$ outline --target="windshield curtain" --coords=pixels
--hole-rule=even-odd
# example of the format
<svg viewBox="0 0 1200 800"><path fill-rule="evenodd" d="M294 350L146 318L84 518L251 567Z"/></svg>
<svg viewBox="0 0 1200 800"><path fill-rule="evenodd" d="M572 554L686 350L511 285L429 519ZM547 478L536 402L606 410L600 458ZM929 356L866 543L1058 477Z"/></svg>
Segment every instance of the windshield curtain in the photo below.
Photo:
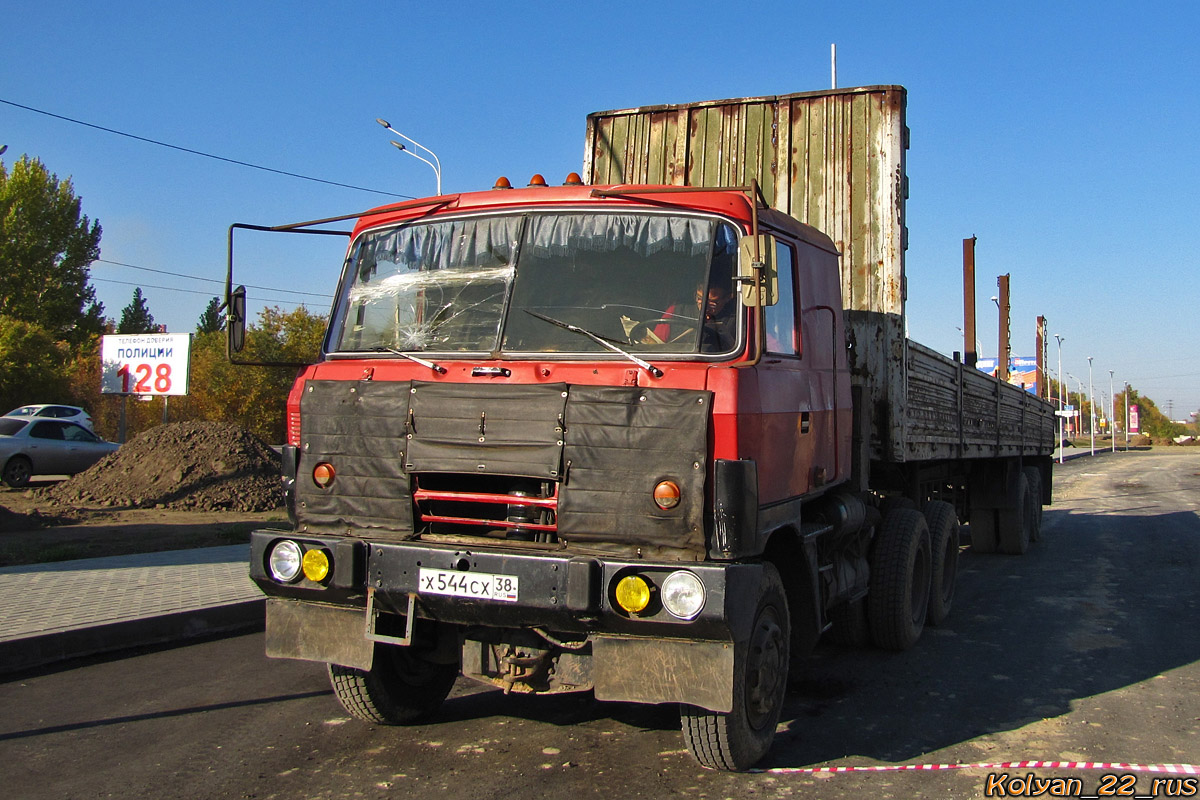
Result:
<svg viewBox="0 0 1200 800"><path fill-rule="evenodd" d="M343 293L331 330L332 351L400 350L405 351L608 352L588 336L565 329L562 324L576 326L627 349L666 354L728 351L732 345L734 301L722 306L725 321L707 320L702 300L717 287L729 297L738 236L732 225L709 218L646 214L598 214L593 212L515 215L414 224L363 236L349 258Z"/></svg>

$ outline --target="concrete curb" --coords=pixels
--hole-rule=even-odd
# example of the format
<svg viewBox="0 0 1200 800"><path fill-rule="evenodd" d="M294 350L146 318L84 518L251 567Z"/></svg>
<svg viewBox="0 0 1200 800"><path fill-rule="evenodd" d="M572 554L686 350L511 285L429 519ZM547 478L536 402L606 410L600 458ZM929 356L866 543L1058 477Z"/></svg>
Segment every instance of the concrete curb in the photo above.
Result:
<svg viewBox="0 0 1200 800"><path fill-rule="evenodd" d="M26 670L65 660L141 646L174 642L219 634L263 630L265 617L265 599L251 600L67 630L23 638L0 644L0 674Z"/></svg>

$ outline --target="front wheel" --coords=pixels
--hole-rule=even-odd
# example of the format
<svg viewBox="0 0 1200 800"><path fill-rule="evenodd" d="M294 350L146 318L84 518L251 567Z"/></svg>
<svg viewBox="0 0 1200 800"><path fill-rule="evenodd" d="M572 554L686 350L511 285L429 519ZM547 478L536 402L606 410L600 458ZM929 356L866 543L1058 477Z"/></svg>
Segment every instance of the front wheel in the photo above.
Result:
<svg viewBox="0 0 1200 800"><path fill-rule="evenodd" d="M765 562L759 587L753 626L748 641L737 645L734 662L733 707L728 714L711 712L694 706L682 705L680 709L682 734L688 750L701 765L711 769L743 771L757 763L770 749L785 697L789 657L790 619L783 584L778 572L772 564Z"/></svg>
<svg viewBox="0 0 1200 800"><path fill-rule="evenodd" d="M427 717L439 708L449 693L458 675L458 667L454 664L440 664L427 661L406 647L376 643L373 667L366 671L334 664L327 665L332 688L342 707L351 715L366 722L391 725L409 724Z"/></svg>
<svg viewBox="0 0 1200 800"><path fill-rule="evenodd" d="M5 466L3 472L3 480L10 488L22 488L29 484L32 474L32 464L25 456L13 456Z"/></svg>

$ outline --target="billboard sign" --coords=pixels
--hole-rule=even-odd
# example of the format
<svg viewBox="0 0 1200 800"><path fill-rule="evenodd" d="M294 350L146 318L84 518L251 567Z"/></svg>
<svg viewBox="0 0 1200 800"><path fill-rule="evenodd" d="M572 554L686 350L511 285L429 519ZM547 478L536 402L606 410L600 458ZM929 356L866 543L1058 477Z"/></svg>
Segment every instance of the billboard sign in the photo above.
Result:
<svg viewBox="0 0 1200 800"><path fill-rule="evenodd" d="M134 335L106 335L102 337L101 356L102 363L101 392L106 394L163 395L186 395L188 391L190 343L191 334L138 334Z"/></svg>
<svg viewBox="0 0 1200 800"><path fill-rule="evenodd" d="M1139 409L1137 405L1131 405L1128 407L1129 419L1129 432L1135 434L1140 433L1140 424Z"/></svg>
<svg viewBox="0 0 1200 800"><path fill-rule="evenodd" d="M1036 395L1038 394L1037 381L1037 357L1010 356L1009 363L1009 383L1020 386L1030 393ZM979 358L976 365L978 369L996 377L998 370L998 358Z"/></svg>

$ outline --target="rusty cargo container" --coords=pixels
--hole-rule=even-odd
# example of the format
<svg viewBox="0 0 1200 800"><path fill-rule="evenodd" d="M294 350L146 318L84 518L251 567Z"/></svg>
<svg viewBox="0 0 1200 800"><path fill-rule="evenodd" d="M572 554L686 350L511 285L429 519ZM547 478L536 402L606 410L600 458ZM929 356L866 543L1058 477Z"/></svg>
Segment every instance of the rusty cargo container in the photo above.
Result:
<svg viewBox="0 0 1200 800"><path fill-rule="evenodd" d="M853 381L861 399L856 405L865 418L862 444L872 460L892 463L944 459L1046 455L1052 448L1054 425L1053 409L1033 396L905 339L905 301L906 199L909 192L904 160L910 137L906 122L906 90L900 86L865 87L598 112L587 117L584 181L597 184L658 184L719 187L746 186L756 179L768 204L828 234L842 254L842 292L846 315Z"/></svg>

